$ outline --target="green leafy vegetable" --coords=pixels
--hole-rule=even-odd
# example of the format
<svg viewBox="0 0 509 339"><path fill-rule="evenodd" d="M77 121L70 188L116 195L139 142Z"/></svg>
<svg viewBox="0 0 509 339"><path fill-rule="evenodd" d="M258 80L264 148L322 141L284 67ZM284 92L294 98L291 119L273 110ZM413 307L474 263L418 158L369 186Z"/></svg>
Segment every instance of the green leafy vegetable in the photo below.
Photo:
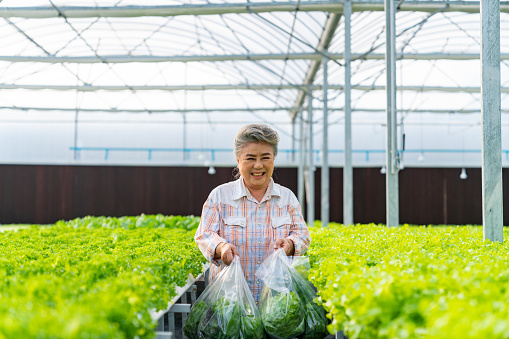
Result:
<svg viewBox="0 0 509 339"><path fill-rule="evenodd" d="M202 318L198 327L199 337L203 339L212 339L216 338L221 339L232 339L239 338L241 317L241 306L226 298L217 299L212 306Z"/></svg>
<svg viewBox="0 0 509 339"><path fill-rule="evenodd" d="M187 318L185 325L183 327L183 331L187 338L192 339L199 339L198 332L198 326L203 316L209 307L204 301L198 301L192 308L190 313Z"/></svg>
<svg viewBox="0 0 509 339"><path fill-rule="evenodd" d="M304 332L305 330L305 316L304 309L298 296L295 292L292 291L288 293L278 293L272 296L268 296L265 307L260 309L263 324L268 334L277 338L292 338Z"/></svg>
<svg viewBox="0 0 509 339"><path fill-rule="evenodd" d="M243 315L241 319L241 329L242 339L265 339L265 333L260 317L256 317L253 315Z"/></svg>
<svg viewBox="0 0 509 339"><path fill-rule="evenodd" d="M306 300L304 303L304 307L306 316L305 325L305 333L297 337L300 339L321 339L325 338L328 334L327 327L327 320L325 317L324 311L322 307L315 304Z"/></svg>
<svg viewBox="0 0 509 339"><path fill-rule="evenodd" d="M155 325L151 310L166 309L168 303L176 294L176 287L185 285L190 274L196 276L202 272L205 259L194 243L194 231L188 231L187 227L170 227L165 223L172 218L148 216L109 218L103 217L85 217L47 227L35 226L25 229L0 233L0 338L64 338L68 339L89 338L154 338ZM147 220L151 220L149 224L140 227Z"/></svg>
<svg viewBox="0 0 509 339"><path fill-rule="evenodd" d="M309 281L305 281L299 277L296 277L293 281L304 308L305 314L305 332L297 338L302 339L323 339L328 335L327 326L327 321L323 307L317 304L312 301L315 296L312 292L313 288Z"/></svg>
<svg viewBox="0 0 509 339"><path fill-rule="evenodd" d="M313 241L307 253L311 263L310 280L318 289L318 302L323 305L332 321L328 328L332 332L342 329L349 338L388 338L414 339L429 338L487 338L494 339L509 338L509 306L509 262L506 257L509 252L509 242L502 243L483 241L483 228L473 226L405 226L392 228L374 224L351 227L330 224L328 228L311 228ZM509 238L509 230L504 228L504 239Z"/></svg>

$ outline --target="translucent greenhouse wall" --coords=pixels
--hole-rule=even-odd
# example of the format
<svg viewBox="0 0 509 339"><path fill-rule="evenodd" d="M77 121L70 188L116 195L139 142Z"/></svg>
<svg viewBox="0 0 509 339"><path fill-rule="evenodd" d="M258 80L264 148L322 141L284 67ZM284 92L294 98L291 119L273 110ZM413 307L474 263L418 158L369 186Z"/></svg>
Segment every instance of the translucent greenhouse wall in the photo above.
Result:
<svg viewBox="0 0 509 339"><path fill-rule="evenodd" d="M232 152L233 138L240 127L247 123L258 122L242 113L215 113L215 122L208 124L203 113L188 114L185 126L180 115L135 114L119 113L113 116L99 113L79 114L79 123L75 125L75 115L61 112L21 112L13 113L3 112L0 116L0 143L9 146L0 148L0 162L6 164L58 164L97 165L229 166L235 165L235 159ZM411 167L481 167L481 114L469 113L456 114L416 113L408 114L398 128L399 149L402 153L403 165ZM357 113L352 117L352 159L354 167L382 167L385 162L385 113ZM278 131L281 138L277 166L297 166L299 159L299 130L297 120L295 139L292 143L292 125L286 121L285 112L274 113L274 120L266 122ZM339 112L331 112L329 130L329 166L338 167L343 166L344 128ZM502 114L502 161L504 167L509 167L509 116ZM316 166L321 166L322 127L318 121L314 127L314 149L313 160Z"/></svg>

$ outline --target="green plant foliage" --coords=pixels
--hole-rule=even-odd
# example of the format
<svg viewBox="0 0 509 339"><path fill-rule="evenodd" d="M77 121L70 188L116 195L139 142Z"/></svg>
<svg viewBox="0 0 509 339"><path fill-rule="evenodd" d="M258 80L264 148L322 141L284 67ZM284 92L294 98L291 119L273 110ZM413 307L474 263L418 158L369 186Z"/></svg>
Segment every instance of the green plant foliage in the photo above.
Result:
<svg viewBox="0 0 509 339"><path fill-rule="evenodd" d="M260 309L263 324L268 334L277 338L291 338L304 332L305 328L305 312L302 304L298 296L295 292L292 291L288 293L278 293L272 296L269 296L267 302L267 307Z"/></svg>
<svg viewBox="0 0 509 339"><path fill-rule="evenodd" d="M168 216L160 214L154 215L147 215L143 214L139 216L124 216L119 218L113 217L97 217L87 216L83 218L78 218L68 221L60 221L56 223L56 227L62 225L77 228L89 228L93 229L98 228L107 228L111 229L122 228L126 229L147 228L178 228L188 230L196 230L200 221L200 217L190 216Z"/></svg>
<svg viewBox="0 0 509 339"><path fill-rule="evenodd" d="M242 339L265 339L265 331L262 324L260 317L256 317L252 312L251 315L243 315L241 319L241 329Z"/></svg>
<svg viewBox="0 0 509 339"><path fill-rule="evenodd" d="M148 310L155 309L166 309L168 303L176 294L176 287L185 285L189 274L196 276L202 272L205 260L193 241L194 231L187 230L194 221L186 223L179 219L170 227L166 216L141 216L120 218L88 217L59 223L49 227L34 226L28 229L0 233L0 338L150 338L154 336L154 322Z"/></svg>
<svg viewBox="0 0 509 339"><path fill-rule="evenodd" d="M312 284L309 281L302 279L302 272L294 271L301 276L293 277L293 283L295 287L305 311L305 332L297 337L300 339L323 339L328 335L327 328L327 319L323 307L313 302L314 296Z"/></svg>
<svg viewBox="0 0 509 339"><path fill-rule="evenodd" d="M212 305L208 305L202 300L197 302L192 309L183 328L185 336L191 339L215 339L219 338L224 339L262 339L266 337L260 317L255 316L255 312L248 308L243 311L241 306L227 298L222 297L215 301Z"/></svg>
<svg viewBox="0 0 509 339"><path fill-rule="evenodd" d="M220 298L215 301L202 318L198 327L199 338L208 339L234 339L239 337L241 317L241 307L237 303L226 298Z"/></svg>
<svg viewBox="0 0 509 339"><path fill-rule="evenodd" d="M308 252L312 268L309 277L318 290L318 302L323 304L332 322L329 331L343 330L351 338L509 338L509 263L507 256L509 245L483 241L482 227L469 226L420 227L407 225L397 228L388 228L380 225L359 225L352 227L333 225L328 228L312 228L312 244ZM504 237L509 235L504 229Z"/></svg>
<svg viewBox="0 0 509 339"><path fill-rule="evenodd" d="M209 307L204 301L199 301L195 304L194 304L187 318L185 325L183 326L183 330L186 337L190 339L199 339L198 332L198 326L203 316Z"/></svg>

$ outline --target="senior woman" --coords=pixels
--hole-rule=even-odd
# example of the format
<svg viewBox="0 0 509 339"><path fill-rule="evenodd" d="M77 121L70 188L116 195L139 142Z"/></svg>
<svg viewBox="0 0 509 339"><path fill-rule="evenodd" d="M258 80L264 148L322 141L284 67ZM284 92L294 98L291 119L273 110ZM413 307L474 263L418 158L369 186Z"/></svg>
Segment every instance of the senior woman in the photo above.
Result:
<svg viewBox="0 0 509 339"><path fill-rule="evenodd" d="M307 249L310 242L309 231L302 216L300 204L291 190L275 183L272 178L275 158L277 154L279 138L277 133L267 125L259 124L252 124L241 127L234 140L234 152L240 177L235 181L223 184L213 189L203 207L200 224L195 235L195 240L202 253L212 264L210 270L210 281L214 278L224 266L232 262L234 255L239 255L244 274L256 302L259 301L262 283L255 276L255 272L262 262L276 249L283 248L287 255L302 255Z"/></svg>

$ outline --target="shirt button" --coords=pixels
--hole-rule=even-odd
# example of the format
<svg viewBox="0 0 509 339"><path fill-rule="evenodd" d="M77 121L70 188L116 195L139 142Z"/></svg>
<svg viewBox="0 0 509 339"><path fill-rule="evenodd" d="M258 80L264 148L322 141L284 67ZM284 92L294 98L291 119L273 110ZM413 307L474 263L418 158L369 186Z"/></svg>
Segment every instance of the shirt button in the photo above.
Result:
<svg viewBox="0 0 509 339"><path fill-rule="evenodd" d="M258 225L261 225L261 223L258 223Z"/></svg>
<svg viewBox="0 0 509 339"><path fill-rule="evenodd" d="M257 300L256 305L258 305L258 301Z"/></svg>
<svg viewBox="0 0 509 339"><path fill-rule="evenodd" d="M259 284L259 281L257 281L256 284Z"/></svg>
<svg viewBox="0 0 509 339"><path fill-rule="evenodd" d="M259 242L258 240L258 244L261 244L260 240Z"/></svg>
<svg viewBox="0 0 509 339"><path fill-rule="evenodd" d="M260 261L257 261L258 264L260 264Z"/></svg>

